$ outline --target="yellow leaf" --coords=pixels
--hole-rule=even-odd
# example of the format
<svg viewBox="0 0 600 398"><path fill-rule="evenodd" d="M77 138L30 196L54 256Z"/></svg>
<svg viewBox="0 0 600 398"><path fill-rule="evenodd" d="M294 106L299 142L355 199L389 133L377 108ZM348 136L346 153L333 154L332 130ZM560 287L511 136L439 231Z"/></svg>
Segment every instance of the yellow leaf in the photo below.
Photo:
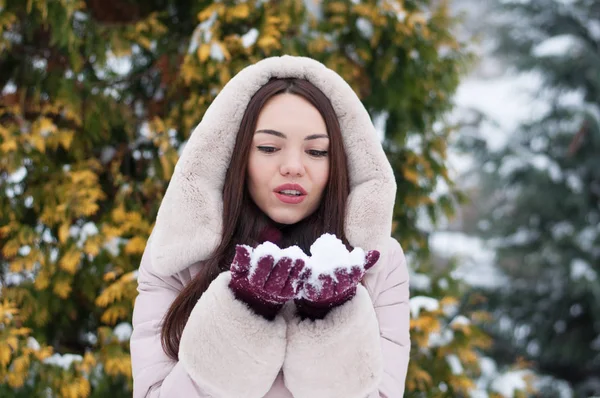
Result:
<svg viewBox="0 0 600 398"><path fill-rule="evenodd" d="M275 25L281 23L281 18L278 16L268 16L266 20L267 24L271 25Z"/></svg>
<svg viewBox="0 0 600 398"><path fill-rule="evenodd" d="M80 397L87 397L90 395L91 389L89 381L84 377L80 377L78 383L78 391L80 395Z"/></svg>
<svg viewBox="0 0 600 398"><path fill-rule="evenodd" d="M159 160L161 164L163 172L163 176L165 180L169 180L171 177L174 169L174 165L168 160L166 156L161 156L160 155Z"/></svg>
<svg viewBox="0 0 600 398"><path fill-rule="evenodd" d="M29 367L30 362L28 357L26 356L20 356L14 360L12 364L13 370L14 372L21 373L26 373Z"/></svg>
<svg viewBox="0 0 600 398"><path fill-rule="evenodd" d="M333 2L329 4L328 3L327 9L333 13L345 13L347 10L347 6L345 3L341 2Z"/></svg>
<svg viewBox="0 0 600 398"><path fill-rule="evenodd" d="M143 253L146 246L146 239L138 236L135 237L129 240L125 247L125 252L128 254L141 254Z"/></svg>
<svg viewBox="0 0 600 398"><path fill-rule="evenodd" d="M40 152L45 152L46 145L44 137L40 135L35 135L31 137L32 145Z"/></svg>
<svg viewBox="0 0 600 398"><path fill-rule="evenodd" d="M224 86L231 78L228 68L221 68L219 72L219 76L221 84Z"/></svg>
<svg viewBox="0 0 600 398"><path fill-rule="evenodd" d="M198 47L197 54L198 57L201 63L205 62L208 58L210 54L210 44L206 43L203 43Z"/></svg>
<svg viewBox="0 0 600 398"><path fill-rule="evenodd" d="M106 273L105 273L103 277L103 279L105 282L109 282L115 280L117 276L117 271L110 271Z"/></svg>
<svg viewBox="0 0 600 398"><path fill-rule="evenodd" d="M240 3L229 10L229 15L234 18L240 19L244 19L248 17L250 13L250 9L248 3Z"/></svg>
<svg viewBox="0 0 600 398"><path fill-rule="evenodd" d="M138 36L137 38L137 42L143 47L148 50L150 50L152 46L151 41L147 38L143 36Z"/></svg>
<svg viewBox="0 0 600 398"><path fill-rule="evenodd" d="M69 150L73 140L75 133L73 130L62 130L59 135L59 138L60 142L64 149Z"/></svg>
<svg viewBox="0 0 600 398"><path fill-rule="evenodd" d="M440 307L445 308L443 307L449 306L453 306L457 305L459 301L458 300L457 298L450 296L445 296L447 297L443 297L440 301Z"/></svg>
<svg viewBox="0 0 600 398"><path fill-rule="evenodd" d="M17 328L12 330L11 329L11 334L15 336L25 336L32 332L30 328Z"/></svg>
<svg viewBox="0 0 600 398"><path fill-rule="evenodd" d="M25 260L21 258L17 258L10 262L10 271L16 273L18 273L22 271L26 268L25 264Z"/></svg>
<svg viewBox="0 0 600 398"><path fill-rule="evenodd" d="M3 367L8 365L10 361L11 357L11 350L7 344L0 344L0 363Z"/></svg>
<svg viewBox="0 0 600 398"><path fill-rule="evenodd" d="M56 132L57 131L57 127L56 126L51 119L44 117L43 117L38 120L38 124L37 128L38 134L44 136L50 133Z"/></svg>
<svg viewBox="0 0 600 398"><path fill-rule="evenodd" d="M112 376L124 375L129 377L131 372L131 362L129 357L123 356L118 356L116 357L108 358L105 363L106 373Z"/></svg>
<svg viewBox="0 0 600 398"><path fill-rule="evenodd" d="M7 153L14 151L18 149L17 141L11 137L11 138L6 139L0 146L0 151Z"/></svg>
<svg viewBox="0 0 600 398"><path fill-rule="evenodd" d="M105 323L110 325L114 325L119 319L125 319L128 315L128 310L121 306L112 306L105 311L101 317L101 321Z"/></svg>
<svg viewBox="0 0 600 398"><path fill-rule="evenodd" d="M40 361L42 361L52 355L53 351L52 347L46 346L35 352L35 357Z"/></svg>
<svg viewBox="0 0 600 398"><path fill-rule="evenodd" d="M45 271L43 269L36 277L34 283L34 288L39 291L39 290L43 290L47 288L49 284L49 278L47 272L43 272Z"/></svg>
<svg viewBox="0 0 600 398"><path fill-rule="evenodd" d="M5 339L6 343L6 344L12 351L16 351L18 347L18 338L15 336L11 336Z"/></svg>
<svg viewBox="0 0 600 398"><path fill-rule="evenodd" d="M139 34L147 30L148 30L148 23L145 21L141 21L135 25L135 32Z"/></svg>
<svg viewBox="0 0 600 398"><path fill-rule="evenodd" d="M70 172L70 177L73 184L84 184L88 185L97 181L98 177L93 171L89 170L79 170Z"/></svg>
<svg viewBox="0 0 600 398"><path fill-rule="evenodd" d="M80 364L81 370L86 373L89 374L97 362L95 357L90 351L86 352Z"/></svg>
<svg viewBox="0 0 600 398"><path fill-rule="evenodd" d="M100 236L93 236L95 237L88 238L85 243L84 248L84 252L89 255L96 257L100 251L101 246L101 242L102 240Z"/></svg>
<svg viewBox="0 0 600 398"><path fill-rule="evenodd" d="M54 284L53 291L57 296L63 299L65 299L70 295L72 288L70 281L66 280L59 280Z"/></svg>
<svg viewBox="0 0 600 398"><path fill-rule="evenodd" d="M19 247L20 247L19 241L15 239L12 239L4 244L4 246L2 250L3 255L8 258L16 256L18 252Z"/></svg>
<svg viewBox="0 0 600 398"><path fill-rule="evenodd" d="M212 4L200 12L198 13L197 17L200 23L210 18L216 8L216 4Z"/></svg>
<svg viewBox="0 0 600 398"><path fill-rule="evenodd" d="M278 40L271 36L263 36L258 40L257 45L262 49L268 49L269 47L278 48L280 47L280 44Z"/></svg>
<svg viewBox="0 0 600 398"><path fill-rule="evenodd" d="M402 171L404 178L409 181L416 185L418 185L419 177L418 173L414 170L412 169L404 168Z"/></svg>
<svg viewBox="0 0 600 398"><path fill-rule="evenodd" d="M64 244L68 238L69 236L70 225L67 223L63 223L60 227L58 233L58 235L60 243Z"/></svg>
<svg viewBox="0 0 600 398"><path fill-rule="evenodd" d="M137 275L136 271L132 271L122 276L121 279L122 282L129 282L137 280Z"/></svg>
<svg viewBox="0 0 600 398"><path fill-rule="evenodd" d="M59 261L59 267L64 270L71 274L75 274L81 258L81 253L73 248L67 251Z"/></svg>
<svg viewBox="0 0 600 398"><path fill-rule="evenodd" d="M28 373L24 373L10 372L7 377L9 386L15 389L19 388L23 386Z"/></svg>

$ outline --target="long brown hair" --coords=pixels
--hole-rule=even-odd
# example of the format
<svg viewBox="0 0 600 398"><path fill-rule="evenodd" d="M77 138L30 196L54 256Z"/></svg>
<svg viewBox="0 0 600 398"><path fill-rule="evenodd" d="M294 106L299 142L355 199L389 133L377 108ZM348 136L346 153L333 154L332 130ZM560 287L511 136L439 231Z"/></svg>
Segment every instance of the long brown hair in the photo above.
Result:
<svg viewBox="0 0 600 398"><path fill-rule="evenodd" d="M312 215L294 225L278 226L282 233L281 246L297 245L308 254L310 245L322 234L327 232L335 234L347 244L344 229L346 202L349 192L348 173L340 126L334 110L328 98L310 82L302 79L272 79L258 90L249 102L239 128L230 164L225 177L223 192L223 221L222 240L210 258L202 262L198 274L180 293L171 305L163 320L162 329L162 348L168 356L177 360L181 335L193 308L214 279L221 273L228 270L235 251L235 245L242 243L254 246L260 243L260 233L273 222L255 205L250 196L246 184L247 164L259 113L268 100L277 95L287 93L298 95L310 102L321 114L325 122L330 139L329 158L329 178L319 207Z"/></svg>

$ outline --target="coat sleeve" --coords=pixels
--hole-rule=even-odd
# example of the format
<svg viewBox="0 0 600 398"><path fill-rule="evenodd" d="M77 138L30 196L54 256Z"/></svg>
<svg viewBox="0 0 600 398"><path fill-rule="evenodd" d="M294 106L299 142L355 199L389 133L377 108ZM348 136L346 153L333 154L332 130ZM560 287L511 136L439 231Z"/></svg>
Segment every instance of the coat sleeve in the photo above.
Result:
<svg viewBox="0 0 600 398"><path fill-rule="evenodd" d="M133 331L130 342L133 376L134 398L150 397L154 398L161 397L219 398L224 397L262 397L269 391L281 368L285 352L285 341L286 327L284 319L279 315L274 321L269 321L255 314L244 304L235 299L228 286L230 272L222 273L210 286L195 306L184 329L180 345L179 362L169 358L163 350L161 343L161 322L170 305L183 288L183 284L177 276L161 277L152 271L149 254L144 253L138 276L138 291L133 314Z"/></svg>
<svg viewBox="0 0 600 398"><path fill-rule="evenodd" d="M283 366L285 383L295 398L321 398L342 396L352 398L402 398L410 354L408 273L404 255L398 243L393 240L384 267L371 283L376 285L375 294L370 295L365 287L359 286L355 297L345 304L332 310L323 320L309 321L293 317L288 323L288 343L285 361Z"/></svg>
<svg viewBox="0 0 600 398"><path fill-rule="evenodd" d="M382 380L378 387L378 391L372 393L368 398L400 398L404 396L405 384L410 356L411 343L410 338L409 277L405 256L401 247L397 241L392 239L392 245L390 261L390 268L382 275L381 288L374 302L374 307L379 323L381 348L383 353L384 371Z"/></svg>

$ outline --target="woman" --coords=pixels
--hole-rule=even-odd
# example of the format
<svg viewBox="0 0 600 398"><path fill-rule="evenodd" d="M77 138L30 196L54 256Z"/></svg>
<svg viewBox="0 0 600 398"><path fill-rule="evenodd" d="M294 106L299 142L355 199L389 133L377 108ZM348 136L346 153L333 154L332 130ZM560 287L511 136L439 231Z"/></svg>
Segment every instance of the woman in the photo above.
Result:
<svg viewBox="0 0 600 398"><path fill-rule="evenodd" d="M394 176L366 110L348 84L338 74L309 58L285 56L265 59L239 72L221 91L190 138L182 154L164 198L140 266L131 345L135 397L293 397L297 398L340 397L402 397L409 358L408 272L401 247L390 235L396 186ZM252 260L254 246L271 241L281 248L297 245L306 253L323 233L335 234L346 246L371 250L348 272L327 276L292 255L278 259L266 255Z"/></svg>

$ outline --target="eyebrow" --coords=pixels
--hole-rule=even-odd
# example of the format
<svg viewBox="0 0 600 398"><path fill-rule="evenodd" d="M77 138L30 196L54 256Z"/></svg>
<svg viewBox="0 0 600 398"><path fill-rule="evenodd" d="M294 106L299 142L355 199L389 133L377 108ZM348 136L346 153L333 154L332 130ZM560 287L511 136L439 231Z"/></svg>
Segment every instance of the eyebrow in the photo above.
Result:
<svg viewBox="0 0 600 398"><path fill-rule="evenodd" d="M287 136L283 133L275 130L267 129L262 129L264 130L259 130L254 134L258 134L261 133L273 135L287 140ZM329 136L325 134L313 134L308 136L304 139L305 141L318 139L322 138L326 138L329 139Z"/></svg>

